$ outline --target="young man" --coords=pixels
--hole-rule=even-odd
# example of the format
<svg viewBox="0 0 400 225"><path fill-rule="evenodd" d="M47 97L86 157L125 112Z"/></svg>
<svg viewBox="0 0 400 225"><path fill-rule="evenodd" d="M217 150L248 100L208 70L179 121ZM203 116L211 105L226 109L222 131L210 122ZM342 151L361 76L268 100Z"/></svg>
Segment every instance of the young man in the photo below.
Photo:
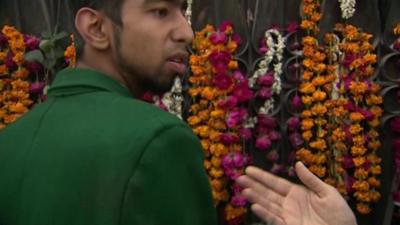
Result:
<svg viewBox="0 0 400 225"><path fill-rule="evenodd" d="M216 211L213 205L209 184L203 165L203 153L199 141L188 126L177 118L149 104L136 100L144 91L163 92L171 87L174 77L184 74L186 68L184 62L188 55L186 47L192 40L194 34L184 16L184 0L77 0L72 2L75 9L75 26L78 33L78 68L64 70L58 74L49 91L48 101L38 106L0 133L0 224L5 225L153 225L216 225Z"/></svg>

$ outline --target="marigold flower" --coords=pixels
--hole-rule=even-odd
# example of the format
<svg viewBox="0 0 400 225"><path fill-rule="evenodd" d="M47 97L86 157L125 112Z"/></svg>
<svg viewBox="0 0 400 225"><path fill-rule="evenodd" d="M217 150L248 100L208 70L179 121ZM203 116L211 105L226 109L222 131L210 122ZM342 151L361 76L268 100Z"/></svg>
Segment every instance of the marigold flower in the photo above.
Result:
<svg viewBox="0 0 400 225"><path fill-rule="evenodd" d="M304 37L302 41L303 45L314 46L316 46L318 42L316 38L312 36L307 36L305 37Z"/></svg>
<svg viewBox="0 0 400 225"><path fill-rule="evenodd" d="M228 65L228 68L231 70L236 70L238 67L238 61L234 60L231 60Z"/></svg>
<svg viewBox="0 0 400 225"><path fill-rule="evenodd" d="M203 165L207 171L208 170L210 169L212 165L210 161L208 160L204 160Z"/></svg>
<svg viewBox="0 0 400 225"><path fill-rule="evenodd" d="M368 156L367 154L367 159L370 163L374 164L378 164L381 163L382 159L377 156L378 155L373 154L369 154Z"/></svg>
<svg viewBox="0 0 400 225"><path fill-rule="evenodd" d="M200 141L203 149L205 150L209 150L210 146L211 145L210 140L206 139L203 139Z"/></svg>
<svg viewBox="0 0 400 225"><path fill-rule="evenodd" d="M351 113L350 114L350 120L352 120L354 122L359 122L365 119L364 115L358 112L353 112Z"/></svg>
<svg viewBox="0 0 400 225"><path fill-rule="evenodd" d="M222 191L224 187L225 184L219 179L211 179L211 182L210 182L212 189L218 192Z"/></svg>
<svg viewBox="0 0 400 225"><path fill-rule="evenodd" d="M351 149L351 153L353 156L357 156L364 155L367 151L368 149L366 147L362 146L352 146Z"/></svg>
<svg viewBox="0 0 400 225"><path fill-rule="evenodd" d="M315 149L319 149L317 150L323 151L327 149L327 145L324 139L321 139L314 141L310 143L310 147L314 148Z"/></svg>
<svg viewBox="0 0 400 225"><path fill-rule="evenodd" d="M302 133L302 138L306 141L310 141L313 136L313 133L309 130L306 131Z"/></svg>
<svg viewBox="0 0 400 225"><path fill-rule="evenodd" d="M352 187L356 190L359 191L368 191L370 188L369 183L366 181L362 180L360 181L358 180L354 182Z"/></svg>
<svg viewBox="0 0 400 225"><path fill-rule="evenodd" d="M357 205L357 211L360 212L360 213L365 215L370 213L371 211L371 209L367 204L359 203Z"/></svg>
<svg viewBox="0 0 400 225"><path fill-rule="evenodd" d="M194 126L200 123L202 120L200 117L196 116L190 116L187 120L189 124L189 125Z"/></svg>
<svg viewBox="0 0 400 225"><path fill-rule="evenodd" d="M351 125L349 130L351 134L352 134L354 135L359 133L364 130L363 126L362 128L360 124L353 124L355 125Z"/></svg>
<svg viewBox="0 0 400 225"><path fill-rule="evenodd" d="M319 101L324 101L326 99L327 95L325 92L317 90L317 91L312 94L314 95L312 95L314 100Z"/></svg>
<svg viewBox="0 0 400 225"><path fill-rule="evenodd" d="M246 208L242 207L234 207L230 204L228 204L225 208L225 218L227 221L231 221L236 219L237 218L242 216L247 212Z"/></svg>
<svg viewBox="0 0 400 225"><path fill-rule="evenodd" d="M377 105L382 104L383 100L382 96L378 96L374 94L370 94L372 95L367 96L366 101L367 105Z"/></svg>
<svg viewBox="0 0 400 225"><path fill-rule="evenodd" d="M368 171L367 171L363 168L357 168L354 173L354 177L358 179L366 179L368 176ZM354 162L354 159L353 160Z"/></svg>
<svg viewBox="0 0 400 225"><path fill-rule="evenodd" d="M8 74L8 69L7 65L3 64L4 65L0 65L0 75L7 74Z"/></svg>
<svg viewBox="0 0 400 225"><path fill-rule="evenodd" d="M9 115L5 115L3 119L3 122L8 125L9 124L10 124L14 122L21 116L23 115L19 114L7 114Z"/></svg>
<svg viewBox="0 0 400 225"><path fill-rule="evenodd" d="M300 85L300 89L299 89L301 93L307 94L311 94L311 93L315 92L316 88L315 87L312 83L306 82L307 83L303 83ZM306 104L305 102L302 103Z"/></svg>
<svg viewBox="0 0 400 225"><path fill-rule="evenodd" d="M380 175L381 173L381 166L379 165L375 165L370 168L370 172L374 175Z"/></svg>
<svg viewBox="0 0 400 225"><path fill-rule="evenodd" d="M312 119L305 119L301 121L301 129L304 130L309 130L313 128L314 124L314 123Z"/></svg>
<svg viewBox="0 0 400 225"><path fill-rule="evenodd" d="M320 104L317 104L313 106L311 110L314 115L325 115L323 114L327 113L328 110L327 109L324 105Z"/></svg>
<svg viewBox="0 0 400 225"><path fill-rule="evenodd" d="M380 124L380 120L376 118L371 121L368 121L369 126L373 127L374 128L379 126Z"/></svg>
<svg viewBox="0 0 400 225"><path fill-rule="evenodd" d="M312 71L304 71L302 75L302 79L306 81L312 80L311 79L314 75Z"/></svg>
<svg viewBox="0 0 400 225"><path fill-rule="evenodd" d="M357 200L368 203L371 202L371 198L369 192L369 191L358 191L354 193L354 196Z"/></svg>
<svg viewBox="0 0 400 225"><path fill-rule="evenodd" d="M309 167L309 170L317 176L321 178L323 178L325 176L326 172L326 168L322 166L313 165Z"/></svg>
<svg viewBox="0 0 400 225"><path fill-rule="evenodd" d="M209 174L212 178L216 178L217 179L222 177L224 173L223 169L221 168L217 168L213 167L209 172Z"/></svg>
<svg viewBox="0 0 400 225"><path fill-rule="evenodd" d="M301 24L300 25L302 29L309 30L313 30L316 25L315 24L315 23L309 20L302 20Z"/></svg>
<svg viewBox="0 0 400 225"><path fill-rule="evenodd" d="M368 179L368 183L369 183L371 187L378 188L381 186L381 182L375 177L369 177Z"/></svg>
<svg viewBox="0 0 400 225"><path fill-rule="evenodd" d="M314 100L312 96L303 96L301 97L303 104L307 105L311 105L312 104Z"/></svg>
<svg viewBox="0 0 400 225"><path fill-rule="evenodd" d="M336 149L337 150L341 152L345 152L347 149L346 143L345 145L343 142L336 142L334 145Z"/></svg>

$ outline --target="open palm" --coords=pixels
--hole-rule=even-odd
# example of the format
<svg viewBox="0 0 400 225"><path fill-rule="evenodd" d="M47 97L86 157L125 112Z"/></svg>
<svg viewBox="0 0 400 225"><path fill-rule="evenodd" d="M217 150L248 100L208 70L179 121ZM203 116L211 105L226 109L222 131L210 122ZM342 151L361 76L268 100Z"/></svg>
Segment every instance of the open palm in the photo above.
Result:
<svg viewBox="0 0 400 225"><path fill-rule="evenodd" d="M272 222L276 225L356 225L356 221L353 213L345 201L335 189L321 181L308 170L302 163L296 164L296 171L300 179L306 186L297 185L255 167L250 167L246 169L246 175L240 177L236 182L243 187L243 196L247 198L252 204L252 211L265 221Z"/></svg>

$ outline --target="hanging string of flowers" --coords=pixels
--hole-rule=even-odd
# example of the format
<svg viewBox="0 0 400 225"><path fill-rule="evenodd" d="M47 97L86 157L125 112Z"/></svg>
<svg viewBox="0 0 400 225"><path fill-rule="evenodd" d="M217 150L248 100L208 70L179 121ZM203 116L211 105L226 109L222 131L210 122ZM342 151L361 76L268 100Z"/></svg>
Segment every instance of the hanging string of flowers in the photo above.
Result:
<svg viewBox="0 0 400 225"><path fill-rule="evenodd" d="M332 89L332 81L336 78L327 72L327 66L324 61L327 57L322 46L318 42L316 36L319 31L317 24L321 17L319 10L320 5L319 1L303 1L304 18L300 26L306 30L309 35L304 37L302 41L303 47L303 61L304 71L302 75L302 79L299 90L302 96L302 102L304 106L304 110L301 114L301 123L302 137L305 142L303 147L296 152L297 158L305 163L312 172L321 178L325 178L327 170L328 146L326 141L326 137L328 132L328 121L325 114L329 111L330 103L327 98Z"/></svg>
<svg viewBox="0 0 400 225"><path fill-rule="evenodd" d="M350 148L344 158L351 165L346 168L354 167L354 171L351 178L354 182L350 189L357 202L357 210L362 214L368 214L371 210L369 205L381 199L378 190L380 182L376 177L381 174L380 159L376 153L381 145L379 139L378 128L383 111L380 107L383 101L381 95L379 97L380 85L370 80L375 71L374 66L376 62L376 55L372 53L373 49L371 42L372 35L360 32L359 29L351 25L337 25L336 30L341 32L343 36L343 41L340 46L341 50L344 54L341 63L340 73L341 75L341 88L347 100L346 107L349 115L343 119L346 144Z"/></svg>
<svg viewBox="0 0 400 225"><path fill-rule="evenodd" d="M400 23L396 24L396 25L393 30L394 35L398 36L397 38L392 45L392 48L397 51L400 51Z"/></svg>
<svg viewBox="0 0 400 225"><path fill-rule="evenodd" d="M0 129L4 128L9 124L15 121L25 113L27 112L33 101L29 99L29 84L28 79L29 71L23 67L24 61L24 55L27 48L26 41L31 39L23 37L25 36L13 27L9 26L4 26L0 34Z"/></svg>
<svg viewBox="0 0 400 225"><path fill-rule="evenodd" d="M332 78L332 89L330 93L327 93L329 100L327 100L328 112L327 111L328 121L327 129L328 135L326 137L330 153L328 155L328 171L327 176L324 181L333 186L345 197L347 196L345 169L343 167L343 156L348 150L347 146L345 143L345 133L343 129L344 125L342 118L344 118L348 113L345 107L347 100L344 96L343 89L339 90L340 85L339 62L342 53L339 46L340 40L336 34L332 33L326 33L324 40L326 44L325 51L327 58L327 72Z"/></svg>
<svg viewBox="0 0 400 225"><path fill-rule="evenodd" d="M274 110L274 97L280 94L282 87L281 82L283 53L285 46L285 39L278 29L273 28L266 31L263 39L261 43L260 51L264 56L258 65L258 68L249 80L249 86L256 92L255 96L263 102L260 107L257 107L257 115L254 119L255 123L255 129L256 141L255 145L257 149L264 150L270 149L273 145L273 143L280 139L280 134L277 130L278 126L277 120L270 115ZM274 149L267 154L267 159L272 162L277 162L279 155L277 149ZM277 170L278 167L274 165L273 170Z"/></svg>
<svg viewBox="0 0 400 225"><path fill-rule="evenodd" d="M189 24L191 24L192 10L193 0L187 0L187 8L185 14L187 20Z"/></svg>
<svg viewBox="0 0 400 225"><path fill-rule="evenodd" d="M354 14L355 12L356 0L338 0L340 4L341 14L343 19L347 19L351 18Z"/></svg>
<svg viewBox="0 0 400 225"><path fill-rule="evenodd" d="M188 123L201 140L205 155L205 167L209 176L215 205L224 207L224 219L229 224L237 224L243 221L246 210L245 206L246 202L240 195L240 188L234 184L235 179L243 174L245 166L249 163L249 158L244 150L246 140L251 138L251 130L248 125L250 120L247 111L247 104L253 96L253 92L249 89L247 77L239 70L237 61L232 57L240 43L240 37L234 31L231 22L223 22L217 30L209 24L201 31L196 33L193 45L194 54L190 58L191 74L189 78L190 88L188 92L192 99L192 103L189 110Z"/></svg>
<svg viewBox="0 0 400 225"><path fill-rule="evenodd" d="M63 33L45 36L41 39L35 36L22 34L14 27L5 25L2 29L0 35L0 129L4 128L9 124L15 121L24 114L32 107L34 103L40 103L46 99L45 90L51 81L51 76L59 70L69 65L75 63L75 51L73 45L64 52L64 46L58 45L58 42L68 35ZM53 52L59 52L63 54L56 54Z"/></svg>

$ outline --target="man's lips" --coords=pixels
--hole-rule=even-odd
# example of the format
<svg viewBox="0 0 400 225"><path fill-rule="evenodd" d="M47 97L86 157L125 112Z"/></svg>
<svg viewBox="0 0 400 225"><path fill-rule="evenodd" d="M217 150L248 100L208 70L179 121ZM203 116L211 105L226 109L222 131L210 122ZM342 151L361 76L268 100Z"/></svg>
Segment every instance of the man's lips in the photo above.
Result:
<svg viewBox="0 0 400 225"><path fill-rule="evenodd" d="M184 75L186 71L187 65L186 67L186 62L188 57L188 53L184 52L180 52L175 54L169 58L168 57L167 64L168 68L172 70L180 75Z"/></svg>

